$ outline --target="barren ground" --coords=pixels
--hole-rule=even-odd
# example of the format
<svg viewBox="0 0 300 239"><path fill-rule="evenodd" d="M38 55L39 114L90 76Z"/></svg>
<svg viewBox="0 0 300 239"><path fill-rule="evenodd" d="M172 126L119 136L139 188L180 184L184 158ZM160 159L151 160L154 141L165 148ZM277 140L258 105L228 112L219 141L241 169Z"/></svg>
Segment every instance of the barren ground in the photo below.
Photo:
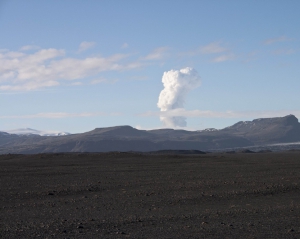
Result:
<svg viewBox="0 0 300 239"><path fill-rule="evenodd" d="M176 155L143 155L127 153L12 155L0 155L0 238L300 238L300 152L284 152L280 153L261 153L211 154L190 156Z"/></svg>

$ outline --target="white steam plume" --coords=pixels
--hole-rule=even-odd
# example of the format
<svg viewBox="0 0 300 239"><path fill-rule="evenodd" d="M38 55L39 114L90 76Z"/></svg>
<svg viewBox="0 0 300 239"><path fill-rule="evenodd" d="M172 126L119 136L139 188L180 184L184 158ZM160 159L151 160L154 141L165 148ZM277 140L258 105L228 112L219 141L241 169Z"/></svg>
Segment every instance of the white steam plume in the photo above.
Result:
<svg viewBox="0 0 300 239"><path fill-rule="evenodd" d="M188 93L192 90L200 86L201 84L201 79L196 70L189 67L187 67L180 70L171 70L163 73L162 81L164 86L164 88L159 95L159 99L157 105L161 111L166 111L184 107L185 99ZM161 116L160 119L166 126L173 127L179 126L180 127L184 127L187 125L185 117L181 116L172 116L174 117Z"/></svg>

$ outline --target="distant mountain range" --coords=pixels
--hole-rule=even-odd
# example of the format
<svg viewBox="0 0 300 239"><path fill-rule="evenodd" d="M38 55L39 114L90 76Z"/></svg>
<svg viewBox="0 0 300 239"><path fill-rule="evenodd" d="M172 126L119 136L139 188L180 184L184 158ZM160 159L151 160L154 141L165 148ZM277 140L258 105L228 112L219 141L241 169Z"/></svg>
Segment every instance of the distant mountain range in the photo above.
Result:
<svg viewBox="0 0 300 239"><path fill-rule="evenodd" d="M70 133L57 131L42 131L29 128L20 128L22 129L18 129L6 131L5 132L10 134L25 135L32 135L49 136L55 136L70 135Z"/></svg>
<svg viewBox="0 0 300 239"><path fill-rule="evenodd" d="M142 151L140 152L163 150L200 150L204 151L215 150L219 150L228 148L257 147L264 145L300 142L300 124L294 115L289 115L284 117L256 119L252 121L241 121L229 127L220 130L210 129L199 131L192 131L168 129L147 130L139 130L129 126L121 126L102 128L97 128L87 133L63 135L59 137L47 136L42 136L38 134L15 134L4 132L0 132L0 153L27 153L25 154L38 153L69 152L97 152L120 151Z"/></svg>

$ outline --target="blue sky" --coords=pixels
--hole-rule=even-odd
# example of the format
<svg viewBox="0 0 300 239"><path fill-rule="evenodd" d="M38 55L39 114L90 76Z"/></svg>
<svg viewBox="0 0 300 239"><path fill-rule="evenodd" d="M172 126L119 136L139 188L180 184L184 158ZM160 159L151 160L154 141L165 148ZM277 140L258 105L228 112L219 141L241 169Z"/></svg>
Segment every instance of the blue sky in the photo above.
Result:
<svg viewBox="0 0 300 239"><path fill-rule="evenodd" d="M235 0L221 1L158 1L154 0L106 1L80 1L0 0L0 123L0 130L5 130L28 127L43 130L59 130L73 133L91 130L95 128L119 125L129 125L143 129L164 128L159 118L158 97L163 88L162 79L163 73L172 69L177 70L187 67L191 67L197 70L202 80L201 86L190 92L186 100L185 108L176 113L187 118L187 130L195 130L213 127L222 128L241 120L251 120L255 118L282 116L293 113L300 118L300 103L299 99L300 79L299 15L300 1L266 1L241 1Z"/></svg>

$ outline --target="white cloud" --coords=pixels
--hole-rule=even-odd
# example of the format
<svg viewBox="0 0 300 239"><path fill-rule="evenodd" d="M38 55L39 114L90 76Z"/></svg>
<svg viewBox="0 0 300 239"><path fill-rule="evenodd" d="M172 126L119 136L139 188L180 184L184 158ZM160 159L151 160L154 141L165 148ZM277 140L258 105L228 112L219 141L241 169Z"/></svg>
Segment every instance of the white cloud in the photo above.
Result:
<svg viewBox="0 0 300 239"><path fill-rule="evenodd" d="M143 127L140 125L136 125L135 128L139 130L148 130L159 129L157 128L152 128L154 127L148 128Z"/></svg>
<svg viewBox="0 0 300 239"><path fill-rule="evenodd" d="M129 60L130 54L117 54L106 57L97 56L82 58L67 57L65 50L52 48L48 49L42 49L32 52L8 51L4 51L0 52L0 91L25 91L36 90L42 88L51 87L61 85L61 82L67 80L76 80L78 81L87 77L96 76L102 72L131 70L146 66L150 60L157 60L163 58L165 55L167 48L162 47L156 49L145 57L138 56L135 60Z"/></svg>
<svg viewBox="0 0 300 239"><path fill-rule="evenodd" d="M212 59L211 61L215 63L217 63L231 60L235 59L235 55L231 53L229 54L221 55Z"/></svg>
<svg viewBox="0 0 300 239"><path fill-rule="evenodd" d="M158 60L162 59L166 56L168 49L168 47L159 47L161 48L156 48L153 52L144 57L143 60Z"/></svg>
<svg viewBox="0 0 300 239"><path fill-rule="evenodd" d="M105 58L103 57L90 57L82 59L72 58L65 58L65 50L51 49L42 49L36 52L30 54L26 54L21 52L15 52L9 51L4 53L0 53L0 90L16 90L20 91L25 90L25 91L54 86L59 85L61 80L76 80L97 74L104 71L118 71L140 67L140 65L131 63L121 64L120 61L128 57L125 55L117 54Z"/></svg>
<svg viewBox="0 0 300 239"><path fill-rule="evenodd" d="M184 106L186 97L191 90L195 89L201 85L201 79L198 73L195 69L188 67L178 70L171 70L163 73L162 81L164 88L160 93L157 105L161 111L168 111L172 109L182 108ZM179 116L171 117L165 116L161 116L160 119L166 126L186 126L186 122L185 117Z"/></svg>
<svg viewBox="0 0 300 239"><path fill-rule="evenodd" d="M278 42L284 42L294 40L285 36L281 36L276 38L271 38L264 41L265 46L266 45L268 45Z"/></svg>
<svg viewBox="0 0 300 239"><path fill-rule="evenodd" d="M0 59L3 58L13 59L14 58L19 58L25 56L25 54L21 52L10 51L6 51L5 54L0 54Z"/></svg>
<svg viewBox="0 0 300 239"><path fill-rule="evenodd" d="M89 49L95 46L97 44L94 42L87 42L86 41L82 42L79 46L78 53L85 51L88 49Z"/></svg>
<svg viewBox="0 0 300 239"><path fill-rule="evenodd" d="M165 127L158 126L156 127L144 127L140 125L136 125L135 128L139 130L147 130L145 131L151 130L164 129Z"/></svg>
<svg viewBox="0 0 300 239"><path fill-rule="evenodd" d="M208 118L258 118L279 117L285 116L291 114L292 114L299 118L300 116L300 110L291 110L257 111L212 111L190 110L186 110L182 108L171 110L166 111L154 112L150 112L150 111L142 114L139 116L148 117L179 117L177 116L185 117Z"/></svg>
<svg viewBox="0 0 300 239"><path fill-rule="evenodd" d="M120 113L113 113L93 112L89 112L75 113L57 112L54 112L50 113L40 113L28 115L16 115L0 116L0 119L25 119L44 118L52 119L69 118L87 117L104 116L113 116L120 115Z"/></svg>

